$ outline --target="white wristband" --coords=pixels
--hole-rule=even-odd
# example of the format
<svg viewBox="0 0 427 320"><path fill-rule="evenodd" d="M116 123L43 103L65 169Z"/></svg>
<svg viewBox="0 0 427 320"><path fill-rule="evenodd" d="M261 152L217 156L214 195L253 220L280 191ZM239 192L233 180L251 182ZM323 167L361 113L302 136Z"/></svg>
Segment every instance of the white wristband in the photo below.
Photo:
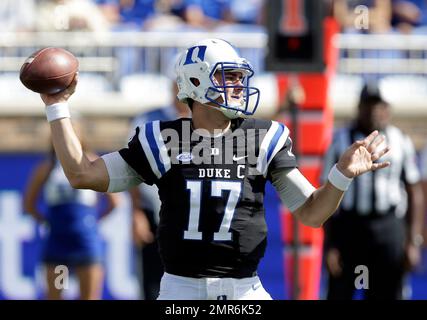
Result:
<svg viewBox="0 0 427 320"><path fill-rule="evenodd" d="M62 103L57 103L47 106L46 107L46 114L48 122L52 122L52 121L64 118L70 118L70 113L68 105L68 103L64 102L60 102Z"/></svg>
<svg viewBox="0 0 427 320"><path fill-rule="evenodd" d="M342 191L346 191L350 185L353 179L347 177L337 169L336 165L336 163L330 171L328 177L329 182L333 185L338 189Z"/></svg>

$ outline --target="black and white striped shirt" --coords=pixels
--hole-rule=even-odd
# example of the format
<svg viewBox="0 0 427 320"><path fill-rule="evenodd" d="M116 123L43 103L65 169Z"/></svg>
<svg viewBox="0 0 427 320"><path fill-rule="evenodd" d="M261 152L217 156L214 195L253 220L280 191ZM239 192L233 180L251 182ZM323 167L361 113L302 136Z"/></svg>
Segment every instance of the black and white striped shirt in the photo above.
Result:
<svg viewBox="0 0 427 320"><path fill-rule="evenodd" d="M340 207L340 212L350 212L359 216L372 216L385 215L388 213L396 213L396 215L404 215L407 208L406 194L404 185L417 183L420 179L420 174L416 162L416 156L413 144L409 137L401 132L399 128L389 125L382 134L387 138L385 144L391 146L391 151L379 160L382 161L390 161L392 166L373 172L368 172L354 179L348 190L346 192ZM354 127L350 127L337 130L334 135L333 141L326 155L321 180L326 181L329 172L332 167L338 160L341 154L354 142L365 138L365 135Z"/></svg>

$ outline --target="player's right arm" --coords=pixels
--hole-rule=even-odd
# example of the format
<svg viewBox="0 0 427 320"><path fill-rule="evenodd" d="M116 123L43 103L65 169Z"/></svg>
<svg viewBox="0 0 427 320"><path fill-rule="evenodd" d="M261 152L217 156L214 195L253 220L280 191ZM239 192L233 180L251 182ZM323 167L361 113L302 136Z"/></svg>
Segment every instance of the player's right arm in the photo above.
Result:
<svg viewBox="0 0 427 320"><path fill-rule="evenodd" d="M100 158L91 161L83 151L82 146L76 133L73 128L70 118L64 118L54 120L50 122L50 126L53 145L57 156L70 183L74 188L85 189L90 189L102 192L106 192L109 185L109 175L104 161ZM65 90L59 93L53 95L41 94L41 98L47 107L59 103L63 103L65 108L68 100L74 92L78 81L76 76L70 86Z"/></svg>
<svg viewBox="0 0 427 320"><path fill-rule="evenodd" d="M40 95L48 109L47 112L50 123L54 148L58 158L70 183L74 188L87 189L103 192L120 192L128 189L143 182L151 185L166 172L166 168L170 168L170 165L159 164L161 160L157 152L159 146L163 146L161 150L162 158L164 153L164 142L160 138L159 123L147 123L142 129L136 128L135 135L128 144L128 148L124 148L119 151L106 154L99 158L91 159L85 153L68 116L63 114L60 107L69 108L66 104L70 96L74 93L77 82L77 76L67 89L55 95ZM150 137L146 136L145 126L150 133ZM153 130L156 130L157 139L152 135Z"/></svg>
<svg viewBox="0 0 427 320"><path fill-rule="evenodd" d="M50 124L52 135L52 140L56 154L62 165L64 172L73 188L82 189L91 189L96 191L105 192L107 191L109 184L109 176L106 165L102 158L98 158L92 161L88 159L87 155L83 152L81 144L73 128L69 118L65 118L53 121Z"/></svg>

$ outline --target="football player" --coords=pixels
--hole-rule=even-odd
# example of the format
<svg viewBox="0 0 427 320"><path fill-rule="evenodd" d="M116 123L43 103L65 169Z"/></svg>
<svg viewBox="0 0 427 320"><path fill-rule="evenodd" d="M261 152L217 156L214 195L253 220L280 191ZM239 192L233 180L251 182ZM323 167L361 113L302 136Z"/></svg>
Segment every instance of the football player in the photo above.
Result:
<svg viewBox="0 0 427 320"><path fill-rule="evenodd" d="M87 159L70 122L67 101L75 90L77 77L68 89L56 95L42 95L51 129L55 150L69 180L75 188L86 188L104 192L119 192L141 183L157 184L162 203L157 237L165 272L161 282L159 299L271 299L270 295L265 291L257 275L257 267L265 251L267 230L264 214L264 188L268 179L272 182L283 202L303 224L319 228L335 211L353 178L368 171L387 167L389 162L375 162L389 150L381 146L385 139L375 131L348 148L330 172L328 182L317 190L311 185L298 169L287 127L277 122L244 117L252 115L258 106L260 91L249 84L254 73L248 61L241 57L231 43L218 39L206 39L184 51L176 64L178 99L187 103L192 111L192 117L165 122L153 121L136 128L127 148L103 156L94 161Z"/></svg>

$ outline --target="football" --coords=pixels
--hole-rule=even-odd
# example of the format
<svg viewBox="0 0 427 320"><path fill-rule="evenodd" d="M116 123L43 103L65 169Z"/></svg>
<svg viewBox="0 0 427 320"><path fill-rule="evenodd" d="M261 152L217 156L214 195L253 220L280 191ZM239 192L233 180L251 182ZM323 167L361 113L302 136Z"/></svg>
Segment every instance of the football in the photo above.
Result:
<svg viewBox="0 0 427 320"><path fill-rule="evenodd" d="M53 47L48 47L35 52L25 60L20 70L20 79L24 86L33 91L38 93L49 94L55 94L65 89L69 86L78 70L79 63L76 57L71 53L65 49Z"/></svg>

